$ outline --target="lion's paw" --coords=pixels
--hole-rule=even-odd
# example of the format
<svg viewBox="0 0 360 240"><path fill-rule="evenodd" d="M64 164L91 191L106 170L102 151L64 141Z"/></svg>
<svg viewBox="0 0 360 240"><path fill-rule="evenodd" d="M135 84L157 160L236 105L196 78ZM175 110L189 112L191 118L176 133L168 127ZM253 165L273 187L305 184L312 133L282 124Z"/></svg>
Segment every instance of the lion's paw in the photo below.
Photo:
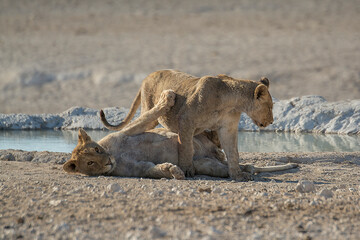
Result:
<svg viewBox="0 0 360 240"><path fill-rule="evenodd" d="M243 172L242 172L239 167L239 169L233 170L229 169L229 174L231 178L232 179L238 181L250 181L254 180L254 178L252 174L251 173Z"/></svg>
<svg viewBox="0 0 360 240"><path fill-rule="evenodd" d="M185 175L184 172L177 166L175 165L173 166L169 169L171 174L172 174L173 178L180 180L184 180L185 179Z"/></svg>
<svg viewBox="0 0 360 240"><path fill-rule="evenodd" d="M189 165L180 165L181 170L184 172L186 177L194 177L195 175L195 169L193 165L193 164Z"/></svg>
<svg viewBox="0 0 360 240"><path fill-rule="evenodd" d="M183 171L177 166L173 164L169 163L162 163L164 164L159 164L159 167L162 173L168 178L173 178L178 179L180 180L185 179L185 175Z"/></svg>

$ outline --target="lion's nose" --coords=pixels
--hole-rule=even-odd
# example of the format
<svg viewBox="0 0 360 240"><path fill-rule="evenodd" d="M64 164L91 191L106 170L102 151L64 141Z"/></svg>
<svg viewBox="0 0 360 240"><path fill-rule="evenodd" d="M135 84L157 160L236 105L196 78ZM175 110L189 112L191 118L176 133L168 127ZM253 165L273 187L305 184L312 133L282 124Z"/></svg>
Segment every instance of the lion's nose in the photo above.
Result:
<svg viewBox="0 0 360 240"><path fill-rule="evenodd" d="M260 124L260 127L264 127L264 125L262 124Z"/></svg>

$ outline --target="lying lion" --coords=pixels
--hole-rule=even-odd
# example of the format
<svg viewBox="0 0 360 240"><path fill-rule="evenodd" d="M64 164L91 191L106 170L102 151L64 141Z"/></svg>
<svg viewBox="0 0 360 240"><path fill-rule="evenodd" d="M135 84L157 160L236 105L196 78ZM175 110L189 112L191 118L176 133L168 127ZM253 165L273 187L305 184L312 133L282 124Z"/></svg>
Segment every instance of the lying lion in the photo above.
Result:
<svg viewBox="0 0 360 240"><path fill-rule="evenodd" d="M66 162L63 166L64 170L69 173L80 173L88 175L107 175L127 177L172 178L181 179L185 178L184 172L177 166L178 162L178 145L177 141L178 135L165 129L153 129L147 132L143 132L150 124L160 116L165 114L174 103L175 94L171 91L164 91L161 95L160 99L157 105L121 131L110 134L102 139L97 143L92 140L83 129L79 129L79 136L78 143L72 153L71 159ZM223 153L211 139L209 139L209 135L203 133L194 137L193 144L194 150L193 160L196 174L201 175L207 175L215 177L229 177L227 162ZM240 169L251 174L262 172L269 172L285 170L296 167L296 163L276 166L266 167L255 167L251 165L239 165Z"/></svg>
<svg viewBox="0 0 360 240"><path fill-rule="evenodd" d="M106 119L102 110L100 114L102 121L107 128L114 130L119 130L123 128L130 122L141 102L141 115L153 108L158 101L162 92L167 89L172 89L176 94L176 98L174 106L158 119L155 119L145 130L153 129L159 122L167 129L178 134L178 164L184 172L186 176L193 176L196 172L196 167L193 162L194 156L194 136L198 135L206 130L214 131L218 137L220 145L225 151L229 166L229 174L232 179L243 180L248 180L252 177L248 174L243 173L239 165L239 156L237 148L237 139L238 123L242 112L244 112L260 127L265 127L273 122L272 109L273 105L271 96L268 90L269 82L267 78L262 78L260 82L234 79L225 75L220 75L216 77L207 76L199 78L178 71L170 70L162 70L151 74L145 78L139 91L131 107L128 115L123 122L116 126L109 124Z"/></svg>

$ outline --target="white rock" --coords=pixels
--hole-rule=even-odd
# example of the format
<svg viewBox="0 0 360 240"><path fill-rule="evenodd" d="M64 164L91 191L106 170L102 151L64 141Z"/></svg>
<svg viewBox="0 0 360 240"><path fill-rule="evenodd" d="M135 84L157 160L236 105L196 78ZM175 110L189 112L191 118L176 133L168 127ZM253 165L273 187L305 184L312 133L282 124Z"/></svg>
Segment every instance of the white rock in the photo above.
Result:
<svg viewBox="0 0 360 240"><path fill-rule="evenodd" d="M215 187L212 191L214 193L221 193L222 191L223 190L219 187Z"/></svg>
<svg viewBox="0 0 360 240"><path fill-rule="evenodd" d="M313 182L305 180L301 180L297 185L295 189L297 192L304 193L315 192L315 186Z"/></svg>
<svg viewBox="0 0 360 240"><path fill-rule="evenodd" d="M112 183L108 185L106 186L108 187L106 187L108 191L113 192L118 192L125 193L121 187L118 183Z"/></svg>
<svg viewBox="0 0 360 240"><path fill-rule="evenodd" d="M49 205L57 207L55 206L57 206L63 203L63 200L50 200L49 203Z"/></svg>
<svg viewBox="0 0 360 240"><path fill-rule="evenodd" d="M57 193L59 191L59 187L57 186L56 186L52 188L52 192L55 193Z"/></svg>
<svg viewBox="0 0 360 240"><path fill-rule="evenodd" d="M107 191L105 191L101 193L100 197L103 198L108 198L108 196L106 192Z"/></svg>
<svg viewBox="0 0 360 240"><path fill-rule="evenodd" d="M266 130L273 131L315 132L349 134L360 134L360 100L351 100L335 102L327 102L322 96L303 96L279 101L274 99L275 104L273 109L274 123L266 128ZM0 129L52 129L56 128L63 129L76 129L80 127L90 129L103 129L103 126L98 115L99 110L81 107L73 107L62 113L56 114L38 114L34 115L18 114L0 114ZM110 122L119 122L127 115L128 110L123 108L105 108L105 113ZM246 114L243 114L239 123L239 130L250 130L257 131L258 127L253 122ZM31 76L29 81L25 81L26 84L33 81Z"/></svg>

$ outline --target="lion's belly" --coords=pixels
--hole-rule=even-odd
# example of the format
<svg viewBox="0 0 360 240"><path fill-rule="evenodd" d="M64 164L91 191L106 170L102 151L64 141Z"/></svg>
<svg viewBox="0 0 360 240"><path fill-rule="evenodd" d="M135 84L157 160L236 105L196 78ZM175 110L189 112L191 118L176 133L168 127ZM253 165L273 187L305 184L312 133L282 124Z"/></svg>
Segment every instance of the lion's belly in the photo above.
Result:
<svg viewBox="0 0 360 240"><path fill-rule="evenodd" d="M124 140L121 145L121 158L126 159L133 161L147 161L152 162L156 164L168 162L170 163L177 164L178 162L178 157L177 144L176 137L163 135L158 133L146 132L145 133L133 136L130 136L125 139Z"/></svg>

